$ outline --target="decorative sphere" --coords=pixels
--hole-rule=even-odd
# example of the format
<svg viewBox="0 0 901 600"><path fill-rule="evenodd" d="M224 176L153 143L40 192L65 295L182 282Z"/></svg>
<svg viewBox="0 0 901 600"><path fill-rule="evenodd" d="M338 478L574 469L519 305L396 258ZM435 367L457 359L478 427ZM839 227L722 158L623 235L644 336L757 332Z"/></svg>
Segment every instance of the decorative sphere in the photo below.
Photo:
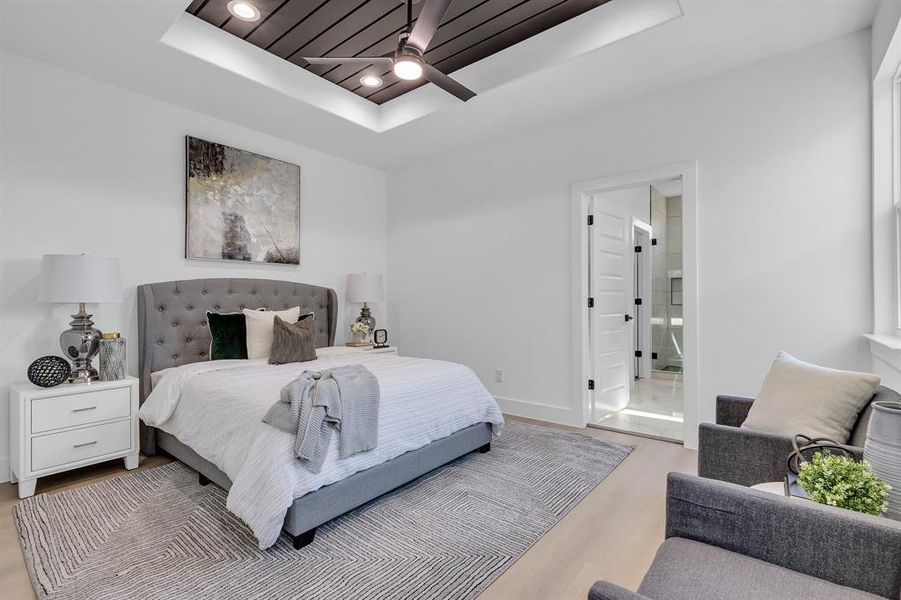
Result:
<svg viewBox="0 0 901 600"><path fill-rule="evenodd" d="M29 381L35 385L47 388L56 386L66 381L70 375L71 369L70 363L62 357L50 355L36 359L29 367L27 371L27 377Z"/></svg>

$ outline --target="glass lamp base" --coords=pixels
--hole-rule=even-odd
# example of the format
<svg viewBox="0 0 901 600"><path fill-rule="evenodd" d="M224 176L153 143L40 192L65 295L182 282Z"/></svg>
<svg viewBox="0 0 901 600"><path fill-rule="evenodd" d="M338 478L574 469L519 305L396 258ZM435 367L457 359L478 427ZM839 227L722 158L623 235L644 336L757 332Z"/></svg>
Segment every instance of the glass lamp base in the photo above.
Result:
<svg viewBox="0 0 901 600"><path fill-rule="evenodd" d="M354 320L357 322L368 324L370 335L375 329L376 322L375 319L371 314L368 304L364 302L361 311L360 315Z"/></svg>
<svg viewBox="0 0 901 600"><path fill-rule="evenodd" d="M68 381L73 384L84 383L89 383L100 380L99 375L97 370L89 366L89 367L76 370L73 370L70 374Z"/></svg>
<svg viewBox="0 0 901 600"><path fill-rule="evenodd" d="M88 383L99 380L99 375L96 369L91 366L92 359L97 355L102 334L98 329L94 328L90 313L86 313L84 303L80 303L78 314L72 315L73 319L69 324L71 328L63 332L60 337L60 345L66 357L74 364L69 377L69 383Z"/></svg>

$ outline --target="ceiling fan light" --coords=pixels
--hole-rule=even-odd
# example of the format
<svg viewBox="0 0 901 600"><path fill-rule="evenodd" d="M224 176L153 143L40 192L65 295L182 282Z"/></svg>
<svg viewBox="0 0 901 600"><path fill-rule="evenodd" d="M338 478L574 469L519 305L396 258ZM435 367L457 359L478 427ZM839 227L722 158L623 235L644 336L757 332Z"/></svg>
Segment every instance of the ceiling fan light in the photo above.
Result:
<svg viewBox="0 0 901 600"><path fill-rule="evenodd" d="M261 14L258 8L246 0L231 0L227 5L227 10L235 17L244 21L256 21L260 19Z"/></svg>
<svg viewBox="0 0 901 600"><path fill-rule="evenodd" d="M393 68L395 75L399 78L405 80L415 80L421 78L423 71L421 62L418 58L411 56L401 56L396 59Z"/></svg>
<svg viewBox="0 0 901 600"><path fill-rule="evenodd" d="M361 84L366 87L377 87L381 86L383 82L381 78L375 75L365 75L360 78Z"/></svg>

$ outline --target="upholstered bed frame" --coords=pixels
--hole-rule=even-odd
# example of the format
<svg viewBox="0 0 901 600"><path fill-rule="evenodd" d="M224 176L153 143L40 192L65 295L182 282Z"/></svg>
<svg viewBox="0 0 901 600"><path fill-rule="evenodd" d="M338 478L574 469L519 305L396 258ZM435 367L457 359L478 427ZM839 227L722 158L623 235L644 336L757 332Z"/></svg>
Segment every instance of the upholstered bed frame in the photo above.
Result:
<svg viewBox="0 0 901 600"><path fill-rule="evenodd" d="M302 312L314 312L317 326L317 347L334 346L337 318L337 295L333 289L294 282L259 279L215 278L152 283L138 286L138 314L140 393L142 404L152 390L152 373L171 367L207 360L211 336L207 325L206 312L237 312L245 308L279 310L300 306ZM473 450L489 451L491 431L489 423L479 423L413 451L297 498L287 513L284 529L292 536L295 548L299 548L313 541L317 527ZM142 425L141 443L144 454L153 455L160 449L198 471L201 483L213 482L228 490L232 483L222 471L170 434Z"/></svg>

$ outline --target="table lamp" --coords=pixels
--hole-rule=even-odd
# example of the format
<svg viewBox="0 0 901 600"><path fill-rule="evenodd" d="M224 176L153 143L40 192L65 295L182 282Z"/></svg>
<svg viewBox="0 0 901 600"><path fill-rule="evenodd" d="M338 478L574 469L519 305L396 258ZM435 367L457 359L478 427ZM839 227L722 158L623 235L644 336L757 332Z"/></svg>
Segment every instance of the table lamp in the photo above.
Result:
<svg viewBox="0 0 901 600"><path fill-rule="evenodd" d="M84 255L69 255L52 254L43 256L39 282L38 301L43 302L79 304L78 312L71 317L70 328L60 335L60 344L65 356L74 363L69 379L69 383L88 383L100 379L97 371L90 363L98 351L102 333L92 325L91 315L86 312L85 303L117 303L122 301L122 293L119 263L117 259Z"/></svg>
<svg viewBox="0 0 901 600"><path fill-rule="evenodd" d="M379 302L384 300L384 288L382 275L373 275L365 273L349 274L347 278L347 287L346 298L348 302L357 303L362 303L361 313L355 321L368 324L371 332L375 330L376 320L371 314L368 302Z"/></svg>

